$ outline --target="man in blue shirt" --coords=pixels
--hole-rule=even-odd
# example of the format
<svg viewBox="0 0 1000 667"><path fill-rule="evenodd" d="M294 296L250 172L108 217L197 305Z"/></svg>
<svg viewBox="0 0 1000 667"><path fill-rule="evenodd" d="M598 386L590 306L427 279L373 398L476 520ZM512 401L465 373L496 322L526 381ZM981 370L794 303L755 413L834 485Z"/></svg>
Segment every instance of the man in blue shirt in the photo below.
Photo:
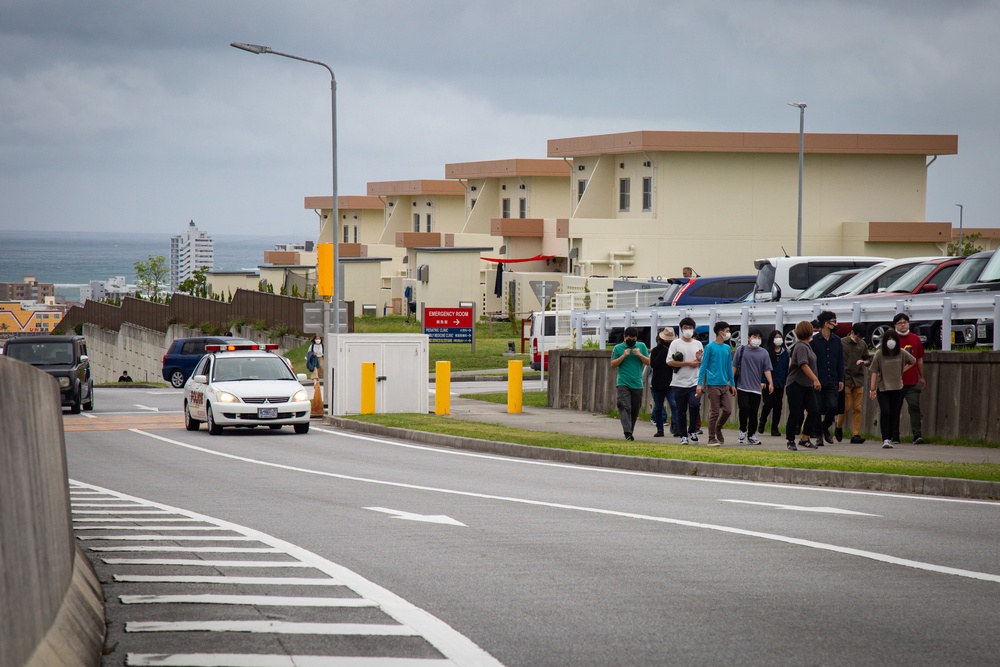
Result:
<svg viewBox="0 0 1000 667"><path fill-rule="evenodd" d="M709 433L708 446L717 447L724 443L722 429L732 412L732 398L736 395L736 391L732 369L733 362L731 348L728 342L730 338L730 328L728 322L718 321L713 329L717 338L706 346L700 367L696 396L700 397L703 392L707 395L710 405Z"/></svg>
<svg viewBox="0 0 1000 667"><path fill-rule="evenodd" d="M836 315L829 311L823 311L818 315L819 333L812 338L810 344L817 357L817 373L821 388L817 394L822 429L822 433L811 434L817 437L817 445L832 444L833 440L830 430L839 412L839 393L843 390L845 377L843 346L839 336L835 334L837 323Z"/></svg>

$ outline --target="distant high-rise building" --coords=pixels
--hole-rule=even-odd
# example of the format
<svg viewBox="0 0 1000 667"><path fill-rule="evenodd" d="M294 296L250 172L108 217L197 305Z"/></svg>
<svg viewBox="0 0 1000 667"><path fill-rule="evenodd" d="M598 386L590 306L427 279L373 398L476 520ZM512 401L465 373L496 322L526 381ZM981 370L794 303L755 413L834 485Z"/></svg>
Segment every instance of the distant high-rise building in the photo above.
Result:
<svg viewBox="0 0 1000 667"><path fill-rule="evenodd" d="M176 292L180 284L192 277L195 271L203 267L214 269L214 242L208 234L197 229L195 223L191 220L185 234L173 236L171 240L170 263L170 286L171 292Z"/></svg>

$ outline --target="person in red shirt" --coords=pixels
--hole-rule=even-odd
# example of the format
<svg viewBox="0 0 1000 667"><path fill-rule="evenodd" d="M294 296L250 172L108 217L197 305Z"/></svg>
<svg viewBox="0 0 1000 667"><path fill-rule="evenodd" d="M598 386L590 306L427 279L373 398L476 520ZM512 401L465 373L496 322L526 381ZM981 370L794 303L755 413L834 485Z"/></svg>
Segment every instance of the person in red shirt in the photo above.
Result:
<svg viewBox="0 0 1000 667"><path fill-rule="evenodd" d="M914 444L924 444L921 431L921 415L920 400L921 392L926 386L924 363L924 348L919 337L909 330L910 318L904 313L898 313L894 318L893 323L900 338L901 349L905 350L916 358L916 364L903 373L903 398L907 406L909 415ZM898 445L900 436L898 429L893 438L893 443Z"/></svg>

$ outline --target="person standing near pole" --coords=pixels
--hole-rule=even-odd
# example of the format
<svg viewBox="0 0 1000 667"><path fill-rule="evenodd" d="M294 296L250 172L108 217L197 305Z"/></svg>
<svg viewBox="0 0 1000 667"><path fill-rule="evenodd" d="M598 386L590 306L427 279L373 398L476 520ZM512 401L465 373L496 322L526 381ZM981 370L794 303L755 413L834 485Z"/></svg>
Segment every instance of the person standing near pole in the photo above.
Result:
<svg viewBox="0 0 1000 667"><path fill-rule="evenodd" d="M642 375L644 366L650 364L649 352L644 343L638 341L638 330L634 327L627 327L624 332L624 341L613 348L611 358L611 367L617 369L616 387L617 391L617 405L625 439L630 441L634 440L634 431L642 401L643 386Z"/></svg>
<svg viewBox="0 0 1000 667"><path fill-rule="evenodd" d="M733 363L731 347L728 342L730 338L729 324L724 321L717 321L713 329L717 338L706 346L699 372L696 395L707 394L710 405L709 434L707 445L711 447L721 446L725 442L722 429L732 412L732 399L736 393L733 375Z"/></svg>

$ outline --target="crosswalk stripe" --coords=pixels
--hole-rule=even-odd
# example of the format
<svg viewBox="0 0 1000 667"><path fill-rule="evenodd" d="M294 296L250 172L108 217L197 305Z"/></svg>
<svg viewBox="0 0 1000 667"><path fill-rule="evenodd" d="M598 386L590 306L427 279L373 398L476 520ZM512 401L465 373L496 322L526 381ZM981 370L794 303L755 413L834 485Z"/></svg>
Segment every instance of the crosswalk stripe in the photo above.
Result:
<svg viewBox="0 0 1000 667"><path fill-rule="evenodd" d="M146 583L209 583L254 585L343 586L340 582L331 578L260 577L199 576L144 575L120 575L116 574L113 579L117 582Z"/></svg>
<svg viewBox="0 0 1000 667"><path fill-rule="evenodd" d="M142 565L165 566L191 566L214 567L240 567L263 568L311 568L308 564L298 561L257 561L223 560L175 559L140 559L118 558L104 558L104 563L111 565Z"/></svg>
<svg viewBox="0 0 1000 667"><path fill-rule="evenodd" d="M122 604L175 604L179 603L198 604L241 605L264 606L305 607L378 607L375 602L362 598L345 598L235 595L192 594L194 595L122 595L118 597Z"/></svg>
<svg viewBox="0 0 1000 667"><path fill-rule="evenodd" d="M126 664L132 667L321 667L448 667L457 664L448 659L420 658L361 657L353 656L317 656L253 654L146 654L131 653L126 656Z"/></svg>
<svg viewBox="0 0 1000 667"><path fill-rule="evenodd" d="M316 623L276 621L187 621L165 622L152 621L126 622L125 632L223 632L310 635L395 636L417 636L416 631L404 625L386 624Z"/></svg>

